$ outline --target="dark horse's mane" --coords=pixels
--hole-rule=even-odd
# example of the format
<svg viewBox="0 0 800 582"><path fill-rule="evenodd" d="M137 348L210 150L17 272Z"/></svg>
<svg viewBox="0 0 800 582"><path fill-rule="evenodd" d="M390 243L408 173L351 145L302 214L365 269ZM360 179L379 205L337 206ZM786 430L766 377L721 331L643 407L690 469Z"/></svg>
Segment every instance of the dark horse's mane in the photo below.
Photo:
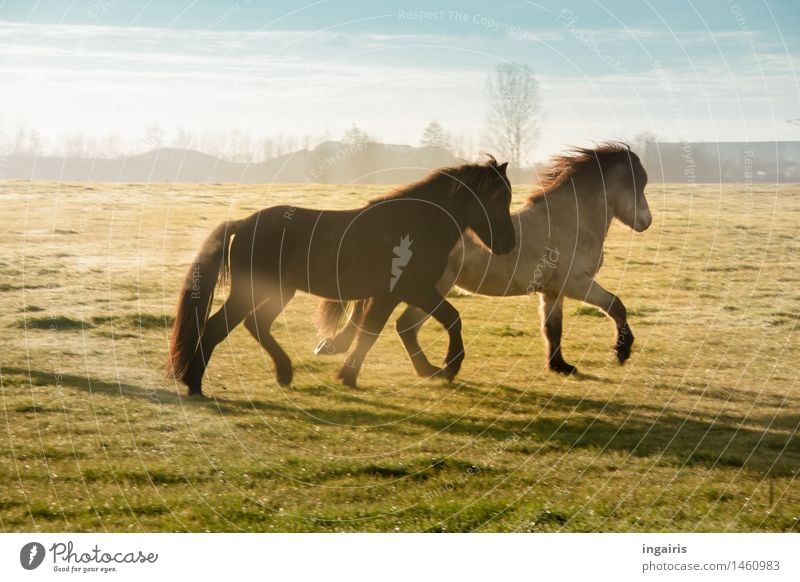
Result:
<svg viewBox="0 0 800 582"><path fill-rule="evenodd" d="M476 164L465 164L435 170L416 182L393 191L385 195L377 197L368 201L368 206L396 198L407 196L423 199L431 198L441 194L442 183L443 179L451 182L450 193L454 192L463 186L475 190L480 190L483 186L485 180L498 175L497 173L499 165L494 157L488 154L483 154L487 159L486 163Z"/></svg>
<svg viewBox="0 0 800 582"><path fill-rule="evenodd" d="M528 203L531 204L544 197L561 186L579 173L590 168L599 169L603 174L608 167L622 159L628 160L630 155L634 155L627 143L609 141L600 143L596 148L573 147L562 153L556 155L551 158L546 169L540 176L539 189L529 197Z"/></svg>

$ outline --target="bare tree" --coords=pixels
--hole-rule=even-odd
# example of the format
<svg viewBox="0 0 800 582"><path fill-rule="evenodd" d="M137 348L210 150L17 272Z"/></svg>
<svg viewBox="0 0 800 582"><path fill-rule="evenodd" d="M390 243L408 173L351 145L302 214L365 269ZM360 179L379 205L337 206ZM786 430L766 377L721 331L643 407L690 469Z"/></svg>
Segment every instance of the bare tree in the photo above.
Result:
<svg viewBox="0 0 800 582"><path fill-rule="evenodd" d="M20 156L27 155L27 129L22 125L18 125L12 144L11 149L13 155Z"/></svg>
<svg viewBox="0 0 800 582"><path fill-rule="evenodd" d="M148 150L155 150L160 148L163 146L165 133L164 129L157 123L148 127L143 138L143 143Z"/></svg>
<svg viewBox="0 0 800 582"><path fill-rule="evenodd" d="M450 134L451 146L451 152L458 158L467 160L475 158L476 153L476 146L474 138L462 135L456 135Z"/></svg>
<svg viewBox="0 0 800 582"><path fill-rule="evenodd" d="M90 134L84 137L84 147L83 156L90 158L97 158L102 156L102 148L97 135Z"/></svg>
<svg viewBox="0 0 800 582"><path fill-rule="evenodd" d="M184 149L188 149L193 147L194 141L194 137L191 132L182 126L178 128L178 129L172 140L172 145L177 148Z"/></svg>
<svg viewBox="0 0 800 582"><path fill-rule="evenodd" d="M261 152L261 162L267 161L275 157L275 144L273 139L266 137L262 139Z"/></svg>
<svg viewBox="0 0 800 582"><path fill-rule="evenodd" d="M284 153L291 153L296 152L299 148L298 141L297 137L292 135L286 134L280 134L279 137L281 145L283 149Z"/></svg>
<svg viewBox="0 0 800 582"><path fill-rule="evenodd" d="M11 149L12 154L22 156L37 156L43 154L44 144L40 133L35 127L28 130L21 124L17 129Z"/></svg>
<svg viewBox="0 0 800 582"><path fill-rule="evenodd" d="M486 86L488 101L487 125L485 139L487 145L509 160L514 167L520 167L523 158L538 139L540 131L540 111L539 85L530 66L511 63L498 65L494 72L488 76Z"/></svg>
<svg viewBox="0 0 800 582"><path fill-rule="evenodd" d="M43 154L44 147L44 143L40 133L36 128L32 128L28 134L28 155L35 156L39 156Z"/></svg>
<svg viewBox="0 0 800 582"><path fill-rule="evenodd" d="M5 156L10 154L11 145L8 141L7 133L4 127L0 124L0 156Z"/></svg>
<svg viewBox="0 0 800 582"><path fill-rule="evenodd" d="M343 142L349 144L365 144L373 141L372 137L364 131L359 128L354 122L351 127L345 131L343 138Z"/></svg>
<svg viewBox="0 0 800 582"><path fill-rule="evenodd" d="M81 158L85 156L86 150L86 140L82 133L78 131L73 131L66 135L63 140L64 155L67 157L76 158Z"/></svg>
<svg viewBox="0 0 800 582"><path fill-rule="evenodd" d="M207 130L203 131L197 142L199 150L209 155L215 157L223 157L226 139L226 134L219 130Z"/></svg>
<svg viewBox="0 0 800 582"><path fill-rule="evenodd" d="M428 126L424 129L421 141L421 145L424 147L433 147L447 150L451 150L451 136L447 133L439 122L435 119L428 124Z"/></svg>
<svg viewBox="0 0 800 582"><path fill-rule="evenodd" d="M644 130L633 136L630 141L629 145L634 153L638 155L639 159L648 171L658 168L660 163L658 149L658 143L660 139L655 133L649 130Z"/></svg>
<svg viewBox="0 0 800 582"><path fill-rule="evenodd" d="M102 149L104 157L111 158L118 157L121 153L122 144L121 143L121 136L116 132L112 131L104 136L102 140Z"/></svg>
<svg viewBox="0 0 800 582"><path fill-rule="evenodd" d="M246 131L238 128L232 128L229 132L228 148L229 152L228 156L231 161L238 162L252 162L255 154L251 137Z"/></svg>
<svg viewBox="0 0 800 582"><path fill-rule="evenodd" d="M653 132L649 130L645 130L638 133L632 137L629 144L632 150L642 158L643 158L647 150L647 144L658 142L659 140L658 136Z"/></svg>

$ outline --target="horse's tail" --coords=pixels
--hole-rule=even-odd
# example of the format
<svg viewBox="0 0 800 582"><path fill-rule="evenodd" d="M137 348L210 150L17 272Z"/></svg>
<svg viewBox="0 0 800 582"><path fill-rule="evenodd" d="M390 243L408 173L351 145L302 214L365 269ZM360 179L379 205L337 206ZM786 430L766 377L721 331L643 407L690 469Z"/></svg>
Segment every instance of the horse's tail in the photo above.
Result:
<svg viewBox="0 0 800 582"><path fill-rule="evenodd" d="M190 361L198 346L204 328L210 312L216 285L224 283L230 277L230 267L228 255L230 238L238 231L242 221L229 221L218 225L205 241L191 266L180 291L176 317L171 334L167 374L180 380L184 380Z"/></svg>
<svg viewBox="0 0 800 582"><path fill-rule="evenodd" d="M347 314L348 302L324 299L318 304L317 319L317 327L319 334L323 337L333 337L345 319Z"/></svg>

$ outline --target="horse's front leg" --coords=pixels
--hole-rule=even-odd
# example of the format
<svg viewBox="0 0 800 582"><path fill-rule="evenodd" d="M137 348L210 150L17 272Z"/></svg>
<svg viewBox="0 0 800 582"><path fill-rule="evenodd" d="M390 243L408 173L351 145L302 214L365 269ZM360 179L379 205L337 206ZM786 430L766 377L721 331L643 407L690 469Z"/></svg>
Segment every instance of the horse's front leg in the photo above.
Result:
<svg viewBox="0 0 800 582"><path fill-rule="evenodd" d="M430 315L430 311L420 310L411 303L396 322L396 329L409 356L415 371L419 376L427 378L447 376L446 370L431 364L419 343L418 337L420 329ZM439 294L439 302L453 287L459 270L449 264L444 273L436 285L436 289ZM459 257L457 266L462 265Z"/></svg>
<svg viewBox="0 0 800 582"><path fill-rule="evenodd" d="M633 334L627 322L627 311L621 300L615 295L606 290L595 281L591 281L586 287L570 285L566 292L569 297L583 301L598 308L615 321L617 329L617 337L615 345L615 351L620 364L624 363L630 356L634 338Z"/></svg>
<svg viewBox="0 0 800 582"><path fill-rule="evenodd" d="M562 355L561 348L563 308L563 296L557 293L540 292L540 318L547 349L547 364L550 370L560 373L569 375L577 372L577 368L564 360Z"/></svg>
<svg viewBox="0 0 800 582"><path fill-rule="evenodd" d="M396 329L410 358L415 371L419 376L427 378L438 376L443 374L442 368L437 367L430 363L418 341L418 336L420 328L430 315L413 306L408 306L396 323Z"/></svg>
<svg viewBox="0 0 800 582"><path fill-rule="evenodd" d="M388 296L380 296L369 299L365 307L362 323L358 331L355 347L340 369L337 376L346 385L350 387L356 387L356 380L366 355L374 344L392 312L398 303L398 299Z"/></svg>
<svg viewBox="0 0 800 582"><path fill-rule="evenodd" d="M448 333L449 339L447 354L445 360L445 366L441 373L450 382L458 373L465 357L464 346L461 331L461 319L458 312L434 287L428 290L422 289L415 290L412 296L405 299L409 304L422 310L431 316L444 326Z"/></svg>

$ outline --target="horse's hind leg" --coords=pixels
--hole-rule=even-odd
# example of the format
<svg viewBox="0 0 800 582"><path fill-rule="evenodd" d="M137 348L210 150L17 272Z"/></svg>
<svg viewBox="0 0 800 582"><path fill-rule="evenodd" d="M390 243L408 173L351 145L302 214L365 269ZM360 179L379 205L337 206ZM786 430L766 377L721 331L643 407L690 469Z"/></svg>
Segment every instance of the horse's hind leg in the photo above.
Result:
<svg viewBox="0 0 800 582"><path fill-rule="evenodd" d="M365 309L362 323L357 335L355 347L339 371L337 377L342 380L344 384L350 387L356 387L356 379L367 353L374 344L392 312L397 304L397 300L386 295L369 299Z"/></svg>
<svg viewBox="0 0 800 582"><path fill-rule="evenodd" d="M232 290L228 298L220 309L209 318L204 327L198 347L189 363L184 380L188 387L190 395L198 396L202 395L202 379L214 348L241 322L252 308L252 302L245 296Z"/></svg>
<svg viewBox="0 0 800 582"><path fill-rule="evenodd" d="M564 374L571 374L577 372L577 368L564 360L562 355L561 347L563 305L563 296L556 293L542 292L540 296L540 318L547 349L548 366L550 370Z"/></svg>
<svg viewBox="0 0 800 582"><path fill-rule="evenodd" d="M284 290L281 294L280 290L273 294L246 317L244 322L245 326L251 334L269 354L273 360L276 368L276 378L279 385L287 386L291 383L293 374L291 361L289 357L271 334L270 329L272 324L293 297L295 290Z"/></svg>
<svg viewBox="0 0 800 582"><path fill-rule="evenodd" d="M366 303L365 300L354 301L353 310L344 327L332 338L325 338L318 344L314 351L318 355L330 355L346 352L355 338L361 324Z"/></svg>
<svg viewBox="0 0 800 582"><path fill-rule="evenodd" d="M598 308L614 320L617 328L617 338L615 344L615 350L618 361L622 364L630 357L634 337L627 321L627 311L621 300L594 281L585 286L568 286L568 296L585 302Z"/></svg>

